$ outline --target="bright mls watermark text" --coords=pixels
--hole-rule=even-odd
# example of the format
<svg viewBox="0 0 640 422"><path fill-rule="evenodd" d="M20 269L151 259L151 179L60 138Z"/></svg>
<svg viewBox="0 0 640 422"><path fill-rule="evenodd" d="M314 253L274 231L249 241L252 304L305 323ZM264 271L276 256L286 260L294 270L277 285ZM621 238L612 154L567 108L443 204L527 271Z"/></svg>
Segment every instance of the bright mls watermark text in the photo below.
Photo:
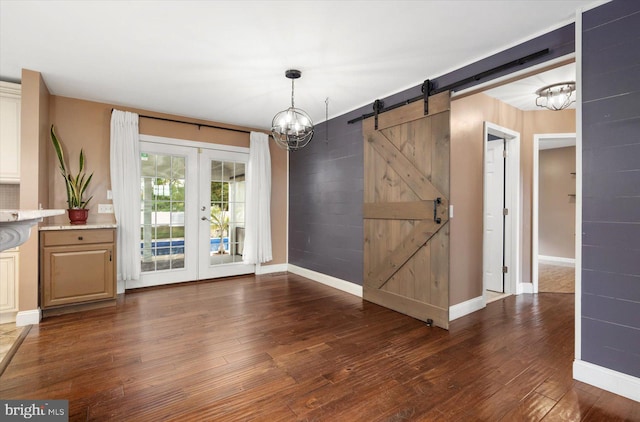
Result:
<svg viewBox="0 0 640 422"><path fill-rule="evenodd" d="M0 400L0 420L10 422L17 421L48 422L68 422L68 413L69 405L68 400Z"/></svg>

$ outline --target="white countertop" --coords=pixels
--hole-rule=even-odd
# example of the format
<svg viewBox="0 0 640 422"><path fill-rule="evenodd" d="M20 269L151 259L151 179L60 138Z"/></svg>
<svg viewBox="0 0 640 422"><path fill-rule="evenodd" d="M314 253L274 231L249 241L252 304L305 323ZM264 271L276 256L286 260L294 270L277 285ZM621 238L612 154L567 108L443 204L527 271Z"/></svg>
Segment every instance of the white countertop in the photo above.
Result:
<svg viewBox="0 0 640 422"><path fill-rule="evenodd" d="M30 237L31 227L42 221L46 217L64 214L65 210L60 209L38 210L28 210L2 209L0 212L0 251L11 249L24 243Z"/></svg>
<svg viewBox="0 0 640 422"><path fill-rule="evenodd" d="M117 224L113 223L99 223L97 224L75 225L66 224L64 225L59 225L43 226L39 227L40 231L67 230L75 230L98 229L106 229L117 228Z"/></svg>
<svg viewBox="0 0 640 422"><path fill-rule="evenodd" d="M60 209L36 210L26 210L4 209L0 209L0 222L17 222L27 220L39 219L56 215L64 214L66 210Z"/></svg>

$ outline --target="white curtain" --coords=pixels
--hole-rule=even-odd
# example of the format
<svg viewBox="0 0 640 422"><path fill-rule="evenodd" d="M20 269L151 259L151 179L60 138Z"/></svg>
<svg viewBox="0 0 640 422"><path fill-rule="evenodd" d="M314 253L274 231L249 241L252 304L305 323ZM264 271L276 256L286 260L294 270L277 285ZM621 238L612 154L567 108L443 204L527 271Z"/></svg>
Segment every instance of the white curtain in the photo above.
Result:
<svg viewBox="0 0 640 422"><path fill-rule="evenodd" d="M113 109L111 119L110 162L111 184L115 217L117 225L117 266L118 280L124 281L126 287L126 281L139 279L141 270L140 265L140 166L138 114Z"/></svg>
<svg viewBox="0 0 640 422"><path fill-rule="evenodd" d="M250 132L250 145L249 160L247 172L246 222L243 261L248 264L255 264L267 262L272 260L271 223L270 212L271 184L271 168L269 148L269 138L267 134L255 132Z"/></svg>

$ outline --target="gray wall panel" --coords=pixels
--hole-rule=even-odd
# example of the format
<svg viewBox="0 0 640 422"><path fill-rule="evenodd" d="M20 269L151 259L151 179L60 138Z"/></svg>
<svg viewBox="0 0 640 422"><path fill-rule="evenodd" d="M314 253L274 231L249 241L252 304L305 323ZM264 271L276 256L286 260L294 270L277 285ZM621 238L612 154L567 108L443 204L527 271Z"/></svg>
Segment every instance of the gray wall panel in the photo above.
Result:
<svg viewBox="0 0 640 422"><path fill-rule="evenodd" d="M637 249L631 250L617 248L590 246L582 244L583 269L588 269L619 274L631 274L633 275L640 274L640 253Z"/></svg>
<svg viewBox="0 0 640 422"><path fill-rule="evenodd" d="M584 197L589 197L600 198L603 200L619 197L631 197L640 196L640 171L600 172L588 172L585 169L583 181L583 191Z"/></svg>
<svg viewBox="0 0 640 422"><path fill-rule="evenodd" d="M638 30L640 26L640 14L635 11L630 10L620 19L616 18L606 19L599 25L595 25L591 27L585 27L583 24L583 45L587 44L590 51L601 53L601 51L629 41L633 41L639 39ZM592 59L586 57L584 59Z"/></svg>
<svg viewBox="0 0 640 422"><path fill-rule="evenodd" d="M618 325L623 325L632 328L640 327L640 313L634 312L637 306L636 302L614 298L597 296L584 293L582 303L583 317ZM640 353L640 349L635 351Z"/></svg>
<svg viewBox="0 0 640 422"><path fill-rule="evenodd" d="M634 250L640 254L640 245L638 241L640 238L640 222L636 223L589 222L583 222L583 236L582 240L584 245L600 247L619 248Z"/></svg>
<svg viewBox="0 0 640 422"><path fill-rule="evenodd" d="M623 121L598 123L596 122L584 122L583 127L588 136L595 139L606 139L606 142L598 143L591 143L588 145L583 145L583 151L610 147L640 143L640 133L638 133L638 127L640 124L640 117L636 118Z"/></svg>
<svg viewBox="0 0 640 422"><path fill-rule="evenodd" d="M639 168L638 158L640 155L640 141L639 143L627 145L602 149L594 149L583 151L583 164L584 168L601 173L606 172L636 170Z"/></svg>
<svg viewBox="0 0 640 422"><path fill-rule="evenodd" d="M616 274L608 273L592 270L582 270L582 290L584 294L596 295L598 296L624 298L629 301L640 302L640 276L634 275Z"/></svg>
<svg viewBox="0 0 640 422"><path fill-rule="evenodd" d="M597 8L599 10L589 11L583 15L582 26L583 24L583 32L593 29L600 26L604 23L611 22L620 19L620 17L631 15L638 12L637 0L617 0L615 7Z"/></svg>
<svg viewBox="0 0 640 422"><path fill-rule="evenodd" d="M622 95L627 93L628 87L632 85L635 79L640 73L640 58L635 58L633 65L612 71L603 70L603 72L589 80L588 86L583 85L585 90L590 93L590 98L583 98L584 101L590 101L608 95ZM640 41L635 46L626 46L626 48L636 48Z"/></svg>
<svg viewBox="0 0 640 422"><path fill-rule="evenodd" d="M358 284L362 284L362 244L363 150L360 126L346 124L345 116L317 125L313 141L302 150L290 153L289 263Z"/></svg>
<svg viewBox="0 0 640 422"><path fill-rule="evenodd" d="M636 377L640 377L640 365L638 365L640 345L640 337L635 329L606 322L583 317L582 320L582 331L583 341L592 346L582 350L582 360L599 364L604 367Z"/></svg>
<svg viewBox="0 0 640 422"><path fill-rule="evenodd" d="M640 40L640 2L618 0L602 5L583 13L583 69L583 189L582 292L581 360L640 378L640 239L639 235L640 209L637 202L640 197L640 149L638 145L640 130L640 81L637 77L638 47ZM627 46L627 55L622 54L622 46ZM607 73L610 83L601 76Z"/></svg>
<svg viewBox="0 0 640 422"><path fill-rule="evenodd" d="M589 102L583 103L583 120L586 122L615 122L628 119L634 119L638 117L638 106L640 103L640 88L631 86L627 88L628 94L617 96L612 92L613 97L597 99ZM638 83L637 77L633 82L634 84Z"/></svg>
<svg viewBox="0 0 640 422"><path fill-rule="evenodd" d="M600 197L585 197L583 200L583 222L601 221L605 221L613 223L622 222L640 222L640 217L637 210L640 209L640 197L624 197L608 198L604 199Z"/></svg>

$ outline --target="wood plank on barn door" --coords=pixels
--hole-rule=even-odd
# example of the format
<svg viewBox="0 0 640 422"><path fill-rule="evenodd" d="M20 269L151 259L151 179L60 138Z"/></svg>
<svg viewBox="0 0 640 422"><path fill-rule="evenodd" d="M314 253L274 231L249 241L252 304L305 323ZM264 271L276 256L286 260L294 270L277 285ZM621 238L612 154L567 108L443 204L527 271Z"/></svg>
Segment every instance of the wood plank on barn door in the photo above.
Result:
<svg viewBox="0 0 640 422"><path fill-rule="evenodd" d="M437 326L448 328L449 286L449 225L448 218L450 133L449 124L449 91L429 98L429 114L425 116L422 102L416 102L379 115L377 130L372 117L363 121L364 151L364 278L363 295L364 299L398 311L424 321L431 318ZM438 224L433 217L441 219Z"/></svg>

